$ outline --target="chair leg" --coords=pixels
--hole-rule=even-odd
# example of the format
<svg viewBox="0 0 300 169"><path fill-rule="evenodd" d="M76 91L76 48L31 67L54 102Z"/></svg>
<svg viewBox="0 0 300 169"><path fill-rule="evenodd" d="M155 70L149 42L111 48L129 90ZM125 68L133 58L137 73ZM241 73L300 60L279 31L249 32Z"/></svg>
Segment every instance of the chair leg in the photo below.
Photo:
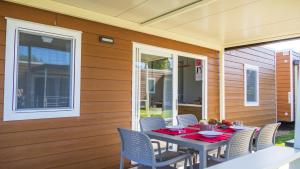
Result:
<svg viewBox="0 0 300 169"><path fill-rule="evenodd" d="M169 147L169 143L167 141L166 143L166 151L168 151Z"/></svg>
<svg viewBox="0 0 300 169"><path fill-rule="evenodd" d="M120 169L124 169L124 159L121 155L120 164Z"/></svg>
<svg viewBox="0 0 300 169"><path fill-rule="evenodd" d="M193 157L191 157L187 160L189 160L190 168L188 169L193 169L193 165L192 160Z"/></svg>
<svg viewBox="0 0 300 169"><path fill-rule="evenodd" d="M184 169L187 169L187 159L185 159L184 162ZM176 167L175 166L175 168L176 168Z"/></svg>
<svg viewBox="0 0 300 169"><path fill-rule="evenodd" d="M192 159L194 164L198 162L198 154L197 153L193 153L192 155Z"/></svg>
<svg viewBox="0 0 300 169"><path fill-rule="evenodd" d="M217 156L217 158L220 158L222 147L220 147L222 146L218 147Z"/></svg>

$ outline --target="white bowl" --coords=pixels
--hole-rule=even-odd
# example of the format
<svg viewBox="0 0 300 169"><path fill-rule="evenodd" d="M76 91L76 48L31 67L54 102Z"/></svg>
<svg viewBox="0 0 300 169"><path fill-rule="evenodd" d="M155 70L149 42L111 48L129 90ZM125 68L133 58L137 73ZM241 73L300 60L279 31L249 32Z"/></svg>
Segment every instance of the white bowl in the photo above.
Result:
<svg viewBox="0 0 300 169"><path fill-rule="evenodd" d="M243 130L247 128L243 126L232 125L234 126L231 126L229 127L235 130Z"/></svg>

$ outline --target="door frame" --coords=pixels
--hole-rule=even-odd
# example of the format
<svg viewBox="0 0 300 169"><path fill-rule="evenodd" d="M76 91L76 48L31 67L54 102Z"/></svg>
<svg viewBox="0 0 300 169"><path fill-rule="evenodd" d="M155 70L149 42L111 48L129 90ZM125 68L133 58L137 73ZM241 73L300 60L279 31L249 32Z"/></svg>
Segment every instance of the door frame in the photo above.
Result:
<svg viewBox="0 0 300 169"><path fill-rule="evenodd" d="M137 87L136 85L139 80L135 77L140 77L140 72L137 72L136 66L136 62L140 59L140 55L142 51L150 52L151 51L153 55L161 55L165 53L173 58L173 70L172 68L173 76L173 99L172 97L173 105L173 121L175 125L177 123L176 118L178 111L178 93L177 95L178 89L178 56L181 56L195 59L199 59L203 61L204 65L203 71L202 103L202 118L207 119L208 102L207 97L208 99L208 90L207 85L208 75L207 77L208 71L208 65L207 60L208 62L207 56L185 52L169 49L151 45L134 42L132 42L132 120L131 125L132 123L132 129L139 130L139 125L136 119L139 119L139 112L138 114L139 106L136 101L140 98L140 94L136 92Z"/></svg>

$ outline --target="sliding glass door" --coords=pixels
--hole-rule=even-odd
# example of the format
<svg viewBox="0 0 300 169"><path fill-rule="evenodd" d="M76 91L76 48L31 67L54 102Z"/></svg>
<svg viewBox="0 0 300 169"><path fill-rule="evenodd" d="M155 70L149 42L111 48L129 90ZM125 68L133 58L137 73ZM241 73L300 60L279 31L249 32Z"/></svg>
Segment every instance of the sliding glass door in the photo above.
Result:
<svg viewBox="0 0 300 169"><path fill-rule="evenodd" d="M199 119L203 119L207 118L203 116L203 103L205 102L204 95L204 69L203 61L199 59L194 58L185 56L178 56L178 114L193 114Z"/></svg>
<svg viewBox="0 0 300 169"><path fill-rule="evenodd" d="M132 128L139 131L139 121L141 118L152 117L160 117L164 118L168 125L176 125L176 118L177 114L194 114L199 118L206 118L205 114L207 109L206 102L206 98L207 94L206 90L206 57L181 52L140 44L135 44L133 50L133 67L132 100Z"/></svg>
<svg viewBox="0 0 300 169"><path fill-rule="evenodd" d="M135 81L134 85L135 97L133 103L135 112L133 121L136 123L133 127L138 130L138 122L140 118L151 117L161 117L165 119L169 125L173 125L174 114L176 114L174 98L173 96L174 94L174 57L170 53L146 49L138 48L134 51L136 52L135 61L134 71Z"/></svg>

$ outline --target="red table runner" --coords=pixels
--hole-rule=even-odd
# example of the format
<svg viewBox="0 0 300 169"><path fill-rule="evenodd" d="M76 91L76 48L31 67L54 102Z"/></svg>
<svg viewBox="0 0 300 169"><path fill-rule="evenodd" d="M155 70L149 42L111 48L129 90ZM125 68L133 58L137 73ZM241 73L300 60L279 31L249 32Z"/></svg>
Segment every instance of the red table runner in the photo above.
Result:
<svg viewBox="0 0 300 169"><path fill-rule="evenodd" d="M192 135L186 135L181 137L183 138L187 138L189 139L202 141L206 142L213 143L226 140L230 138L232 136L228 134L224 134L211 138L206 137L201 134L190 134Z"/></svg>
<svg viewBox="0 0 300 169"><path fill-rule="evenodd" d="M177 131L173 131L167 128L161 128L163 129L152 130L153 132L157 132L159 133L171 135L175 136L176 135L188 134L198 132L200 131L198 130L187 128L183 128Z"/></svg>

